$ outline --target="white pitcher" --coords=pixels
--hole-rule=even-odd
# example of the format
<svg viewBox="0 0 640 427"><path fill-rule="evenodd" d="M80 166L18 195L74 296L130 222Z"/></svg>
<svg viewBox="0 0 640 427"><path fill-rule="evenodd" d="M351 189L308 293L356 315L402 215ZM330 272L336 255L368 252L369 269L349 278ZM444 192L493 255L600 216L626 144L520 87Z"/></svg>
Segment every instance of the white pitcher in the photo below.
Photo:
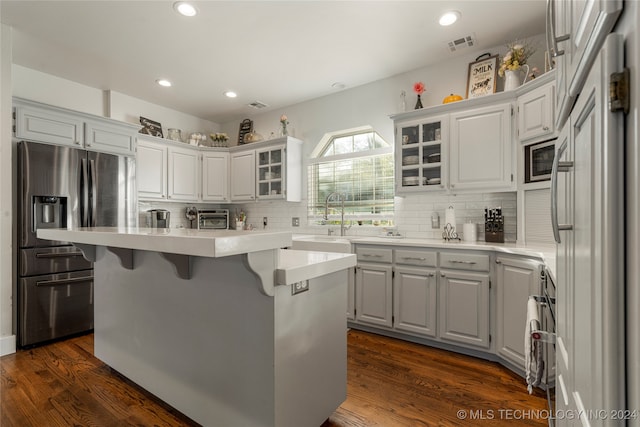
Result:
<svg viewBox="0 0 640 427"><path fill-rule="evenodd" d="M504 91L508 91L516 89L521 85L525 83L528 77L529 73L529 65L524 64L517 70L505 70L505 80ZM526 66L526 72L523 80L520 83L520 73Z"/></svg>

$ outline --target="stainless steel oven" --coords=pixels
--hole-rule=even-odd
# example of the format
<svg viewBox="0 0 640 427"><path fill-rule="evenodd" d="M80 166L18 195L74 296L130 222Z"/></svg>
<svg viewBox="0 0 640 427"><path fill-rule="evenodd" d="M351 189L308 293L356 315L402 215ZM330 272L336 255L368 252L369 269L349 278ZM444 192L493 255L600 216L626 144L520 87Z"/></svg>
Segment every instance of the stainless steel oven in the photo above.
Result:
<svg viewBox="0 0 640 427"><path fill-rule="evenodd" d="M555 139L553 140L545 141L525 146L525 183L527 183L550 180L552 167L555 151Z"/></svg>
<svg viewBox="0 0 640 427"><path fill-rule="evenodd" d="M229 228L229 211L224 209L218 209L214 210L197 210L197 228L200 229L225 229L225 230Z"/></svg>

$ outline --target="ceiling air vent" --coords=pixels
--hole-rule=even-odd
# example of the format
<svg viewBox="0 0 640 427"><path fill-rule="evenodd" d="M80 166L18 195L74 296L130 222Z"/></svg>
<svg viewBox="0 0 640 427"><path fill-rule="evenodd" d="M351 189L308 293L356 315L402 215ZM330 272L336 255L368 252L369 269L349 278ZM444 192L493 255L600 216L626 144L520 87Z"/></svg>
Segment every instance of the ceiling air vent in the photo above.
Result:
<svg viewBox="0 0 640 427"><path fill-rule="evenodd" d="M268 107L268 105L262 102L258 101L254 101L249 104L248 105L253 108L257 109L261 109L267 107Z"/></svg>
<svg viewBox="0 0 640 427"><path fill-rule="evenodd" d="M463 37L447 42L448 47L451 52L454 52L467 47L472 47L476 44L476 40L473 34Z"/></svg>

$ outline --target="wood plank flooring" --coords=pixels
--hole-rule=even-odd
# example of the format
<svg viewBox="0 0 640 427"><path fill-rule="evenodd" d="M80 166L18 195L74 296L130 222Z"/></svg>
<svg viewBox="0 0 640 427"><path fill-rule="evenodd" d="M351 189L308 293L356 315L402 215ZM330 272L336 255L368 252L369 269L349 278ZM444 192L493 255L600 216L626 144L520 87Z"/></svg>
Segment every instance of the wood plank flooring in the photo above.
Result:
<svg viewBox="0 0 640 427"><path fill-rule="evenodd" d="M529 396L523 379L495 363L355 330L348 332L348 399L321 427L420 426L546 426L548 421L539 415L545 413L546 399L540 390ZM58 426L198 426L194 422L126 379L93 356L93 335L90 334L1 357L0 362L0 427ZM210 426L215 427L253 427L249 426Z"/></svg>

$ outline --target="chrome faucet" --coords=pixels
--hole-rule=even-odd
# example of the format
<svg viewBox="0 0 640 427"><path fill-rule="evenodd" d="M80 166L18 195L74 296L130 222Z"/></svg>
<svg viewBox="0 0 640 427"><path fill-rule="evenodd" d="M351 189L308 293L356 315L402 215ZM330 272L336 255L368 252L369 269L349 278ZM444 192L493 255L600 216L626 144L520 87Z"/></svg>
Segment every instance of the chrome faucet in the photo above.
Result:
<svg viewBox="0 0 640 427"><path fill-rule="evenodd" d="M345 232L347 228L345 228L344 215L344 206L346 198L346 193L331 192L327 197L325 201L325 210L324 219L328 221L328 217L329 203L330 199L337 196L337 200L341 202L341 212L340 233L341 236L345 236Z"/></svg>

